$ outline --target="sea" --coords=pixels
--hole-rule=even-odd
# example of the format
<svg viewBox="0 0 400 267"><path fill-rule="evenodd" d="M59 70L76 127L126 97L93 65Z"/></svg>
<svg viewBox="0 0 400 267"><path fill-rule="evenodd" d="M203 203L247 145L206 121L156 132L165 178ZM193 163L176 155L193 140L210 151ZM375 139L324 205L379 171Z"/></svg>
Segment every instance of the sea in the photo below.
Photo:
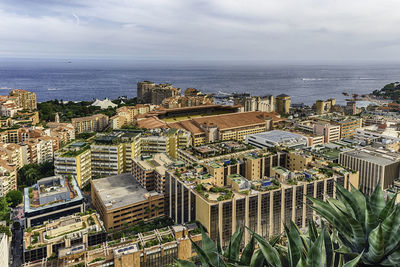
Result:
<svg viewBox="0 0 400 267"><path fill-rule="evenodd" d="M310 105L318 99L336 98L339 103L344 103L346 97L343 92L350 94L367 94L391 82L400 81L400 63L311 63L303 64L299 63L221 62L185 62L118 60L18 59L0 59L0 95L5 95L12 89L18 88L36 92L39 102L55 99L66 101L77 101L109 98L114 99L123 96L130 98L136 96L136 85L138 81L149 80L158 83L169 83L184 90L189 87L198 89L205 93L222 93L243 92L253 95L277 95L284 93L292 97L292 103Z"/></svg>

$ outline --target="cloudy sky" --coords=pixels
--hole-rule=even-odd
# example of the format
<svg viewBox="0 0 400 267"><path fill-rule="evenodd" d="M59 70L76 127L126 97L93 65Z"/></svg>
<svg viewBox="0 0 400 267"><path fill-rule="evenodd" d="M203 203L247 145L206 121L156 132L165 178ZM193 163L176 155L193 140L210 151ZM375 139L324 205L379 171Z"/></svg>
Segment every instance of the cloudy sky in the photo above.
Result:
<svg viewBox="0 0 400 267"><path fill-rule="evenodd" d="M222 59L257 60L400 60L400 0L198 0L17 0L0 0L0 57L99 58L167 59L197 59L218 60Z"/></svg>

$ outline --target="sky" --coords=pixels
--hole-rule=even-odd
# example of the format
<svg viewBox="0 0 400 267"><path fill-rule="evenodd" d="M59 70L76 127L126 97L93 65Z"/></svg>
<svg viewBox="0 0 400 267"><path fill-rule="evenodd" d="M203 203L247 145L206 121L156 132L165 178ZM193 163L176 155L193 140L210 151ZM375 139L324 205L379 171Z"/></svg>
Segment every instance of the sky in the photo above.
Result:
<svg viewBox="0 0 400 267"><path fill-rule="evenodd" d="M400 60L400 0L199 0L22 0L0 0L0 57L25 58L100 58L168 60L355 60Z"/></svg>

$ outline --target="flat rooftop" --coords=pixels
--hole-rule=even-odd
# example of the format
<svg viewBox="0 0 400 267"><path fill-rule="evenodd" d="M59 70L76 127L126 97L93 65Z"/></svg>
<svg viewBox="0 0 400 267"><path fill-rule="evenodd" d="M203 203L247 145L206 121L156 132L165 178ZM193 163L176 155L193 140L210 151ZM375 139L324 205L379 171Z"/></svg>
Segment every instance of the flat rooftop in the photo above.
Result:
<svg viewBox="0 0 400 267"><path fill-rule="evenodd" d="M366 147L366 148L352 150L344 152L342 153L356 158L357 158L370 162L381 165L389 165L400 161L400 156L396 153L384 150Z"/></svg>
<svg viewBox="0 0 400 267"><path fill-rule="evenodd" d="M267 140L273 143L281 144L285 145L294 144L303 141L307 143L305 144L308 144L308 140L305 136L298 134L286 131L276 130L271 130L273 131L269 131L255 134L251 134L247 136L247 139L251 140L252 138L250 137L253 137Z"/></svg>
<svg viewBox="0 0 400 267"><path fill-rule="evenodd" d="M150 192L141 186L139 182L129 173L125 173L114 176L112 176L100 179L92 180L94 187L107 209L115 209L119 208L136 203L141 202L146 200L146 194L159 194L154 191Z"/></svg>

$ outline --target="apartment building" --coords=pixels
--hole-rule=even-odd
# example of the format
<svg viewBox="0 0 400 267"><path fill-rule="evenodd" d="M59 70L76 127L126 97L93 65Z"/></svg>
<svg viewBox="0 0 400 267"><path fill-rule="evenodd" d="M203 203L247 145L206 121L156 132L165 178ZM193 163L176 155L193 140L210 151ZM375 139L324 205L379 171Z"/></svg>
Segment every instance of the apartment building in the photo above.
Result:
<svg viewBox="0 0 400 267"><path fill-rule="evenodd" d="M56 153L54 163L55 171L54 169L56 175L60 175L64 177L72 176L77 182L79 187L82 187L89 183L92 176L92 168L91 157L90 144L83 142L75 142L64 148Z"/></svg>
<svg viewBox="0 0 400 267"><path fill-rule="evenodd" d="M85 253L88 247L104 243L107 238L107 234L104 230L103 224L97 213L88 213L83 215L75 214L63 217L50 221L46 224L40 225L24 232L23 241L23 261L26 263L40 261L44 261L49 258L53 258L53 262L60 266L71 266L71 263L85 262Z"/></svg>
<svg viewBox="0 0 400 267"><path fill-rule="evenodd" d="M141 146L140 133L130 132L114 132L113 133L96 137L93 144L91 144L91 151L92 173L93 175L102 176L106 176L115 175L126 172L130 172L132 164L132 158L139 156L141 152Z"/></svg>
<svg viewBox="0 0 400 267"><path fill-rule="evenodd" d="M147 104L137 104L139 105L131 106L124 106L117 109L117 115L116 115L111 118L110 119L110 123L113 129L119 129L124 125L129 124L127 125L132 124L134 123L134 119L137 115L144 114L151 111L151 106Z"/></svg>
<svg viewBox="0 0 400 267"><path fill-rule="evenodd" d="M96 114L94 115L85 117L75 118L72 119L72 124L75 129L76 134L82 133L85 132L99 132L104 130L108 125L109 121L109 117L103 114Z"/></svg>
<svg viewBox="0 0 400 267"><path fill-rule="evenodd" d="M131 225L144 220L149 220L156 217L163 216L164 210L164 195L154 191L149 191L142 187L140 183L129 173L125 173L114 176L93 180L91 182L91 197L93 205L99 213L107 230L120 228L126 225Z"/></svg>
<svg viewBox="0 0 400 267"><path fill-rule="evenodd" d="M179 96L181 95L173 97L166 98L162 101L161 105L165 108L169 109L173 108L194 107L192 106L209 105L214 104L214 98L208 95L185 96Z"/></svg>
<svg viewBox="0 0 400 267"><path fill-rule="evenodd" d="M329 123L335 125L340 126L340 139L347 138L352 138L355 134L357 129L361 127L362 125L362 119L358 117L350 116L343 116L336 114L326 114L328 115L316 116L312 118L318 121Z"/></svg>
<svg viewBox="0 0 400 267"><path fill-rule="evenodd" d="M66 123L48 122L47 125L50 128L46 131L46 135L53 137L55 137L59 139L60 143L65 144L66 144L75 139L75 129L71 123Z"/></svg>
<svg viewBox="0 0 400 267"><path fill-rule="evenodd" d="M290 112L291 100L290 96L289 96L285 94L281 94L276 97L276 112L277 112L282 115L285 114L289 114Z"/></svg>
<svg viewBox="0 0 400 267"><path fill-rule="evenodd" d="M12 97L16 98L16 102L18 106L24 110L28 110L32 111L37 109L37 104L36 93L27 91L22 89L13 89L9 94L10 97Z"/></svg>
<svg viewBox="0 0 400 267"><path fill-rule="evenodd" d="M165 173L167 169L167 166L171 165L175 162L164 153L159 153L152 156L143 156L140 158L136 158L132 160L132 174L135 178L143 187L149 191L153 191L154 190L160 193L164 193L165 181Z"/></svg>
<svg viewBox="0 0 400 267"><path fill-rule="evenodd" d="M62 176L53 176L38 180L36 184L30 187L24 188L24 211L26 222L26 227L31 227L41 225L46 221L53 220L80 212L84 210L82 193L78 185L74 179L63 178Z"/></svg>
<svg viewBox="0 0 400 267"><path fill-rule="evenodd" d="M392 185L394 181L398 179L400 174L400 157L398 153L394 153L387 150L379 149L371 147L365 147L339 153L339 164L359 172L360 174L360 190L366 194L371 194L379 182L383 189L386 189Z"/></svg>
<svg viewBox="0 0 400 267"><path fill-rule="evenodd" d="M9 191L13 190L17 190L17 169L15 165L10 165L7 161L1 160L0 161L0 197L4 197Z"/></svg>
<svg viewBox="0 0 400 267"><path fill-rule="evenodd" d="M160 84L156 85L156 84L148 81L144 81L142 82L138 82L137 87L137 96L138 100L144 101L146 103L150 103L156 105L160 105L164 99L171 97L180 96L181 94L181 89L179 88L175 88L170 84Z"/></svg>
<svg viewBox="0 0 400 267"><path fill-rule="evenodd" d="M253 96L249 97L245 96L242 97L238 97L234 99L234 104L236 105L240 105L243 107L243 111L246 112L256 111L269 112L274 112L275 110L275 100L274 96L270 95L261 97L257 96Z"/></svg>
<svg viewBox="0 0 400 267"><path fill-rule="evenodd" d="M300 171L290 171L280 166L270 168L270 174L265 176L260 171L260 167L255 164L253 169L253 164L239 164L239 169L235 161L230 169L231 173L217 175L209 171L204 172L202 167L197 167L167 171L166 176L166 199L169 203L167 214L177 223L182 223L194 220L200 221L206 228L211 238L216 241L219 236L222 247L228 247L231 236L238 226L246 226L267 239L284 231L284 224L288 224L292 219L299 228L306 227L308 220L315 219L316 215L309 206L310 202L305 196L311 196L323 200L329 197L336 197L335 182L349 189L351 184L358 187L358 173L354 173L340 166L328 167L328 162L315 161L310 163L307 168ZM265 157L262 153L250 155L253 159L262 162ZM250 235L245 233L245 244L250 240ZM297 160L294 156L291 160Z"/></svg>
<svg viewBox="0 0 400 267"><path fill-rule="evenodd" d="M239 113L226 114L215 116L209 116L167 124L169 127L186 130L190 132L192 137L192 145L197 146L211 142L227 140L234 140L243 141L246 135L264 132L271 129L272 125L272 114L265 112L243 112Z"/></svg>
<svg viewBox="0 0 400 267"><path fill-rule="evenodd" d="M27 149L28 156L27 158L29 163L35 163L52 162L54 158L54 153L57 148L58 150L58 143L56 139L48 136L42 136L38 138L29 138L23 142Z"/></svg>
<svg viewBox="0 0 400 267"><path fill-rule="evenodd" d="M25 163L24 160L24 151L21 145L15 144L8 143L8 144L4 143L0 143L0 159L7 161L9 164L14 165L18 169L22 168Z"/></svg>

